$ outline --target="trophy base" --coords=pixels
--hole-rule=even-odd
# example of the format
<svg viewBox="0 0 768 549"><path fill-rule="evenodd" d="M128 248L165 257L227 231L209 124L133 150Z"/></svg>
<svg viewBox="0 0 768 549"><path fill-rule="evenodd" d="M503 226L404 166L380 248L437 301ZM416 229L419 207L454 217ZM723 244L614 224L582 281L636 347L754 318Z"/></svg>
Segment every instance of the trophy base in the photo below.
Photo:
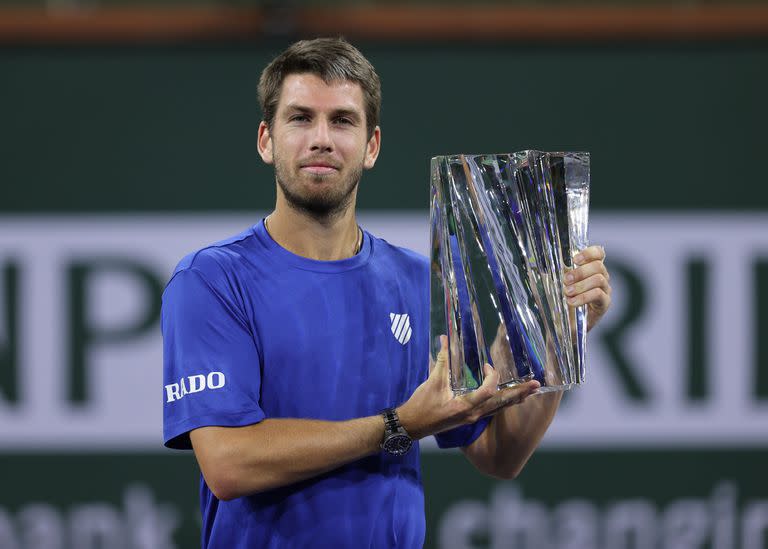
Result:
<svg viewBox="0 0 768 549"><path fill-rule="evenodd" d="M540 386L532 395L568 390L579 385L576 383L552 386ZM516 386L526 382L527 380L517 380L498 385L499 390ZM477 389L474 388L469 388L465 389L454 389L453 392L454 396L458 396L470 393Z"/></svg>
<svg viewBox="0 0 768 549"><path fill-rule="evenodd" d="M532 395L561 391L566 391L581 384L578 383L571 383L569 384L546 386L540 386ZM514 380L497 385L497 390L501 390L519 385L531 380L534 377L530 376L525 378ZM454 396L459 396L473 392L477 388L463 388L459 389L453 389Z"/></svg>
<svg viewBox="0 0 768 549"><path fill-rule="evenodd" d="M452 391L455 397L470 393L474 391L476 389L472 388L466 388L462 389L452 389Z"/></svg>
<svg viewBox="0 0 768 549"><path fill-rule="evenodd" d="M543 386L538 388L533 394L540 394L553 392L560 391L566 391L570 389L579 385L580 384L572 383L571 384L552 386Z"/></svg>
<svg viewBox="0 0 768 549"><path fill-rule="evenodd" d="M532 394L536 394L552 392L569 390L578 384L575 383L568 384L547 386L541 386ZM498 388L500 390L522 384L533 379L533 376L529 376L518 380L513 380L499 385Z"/></svg>

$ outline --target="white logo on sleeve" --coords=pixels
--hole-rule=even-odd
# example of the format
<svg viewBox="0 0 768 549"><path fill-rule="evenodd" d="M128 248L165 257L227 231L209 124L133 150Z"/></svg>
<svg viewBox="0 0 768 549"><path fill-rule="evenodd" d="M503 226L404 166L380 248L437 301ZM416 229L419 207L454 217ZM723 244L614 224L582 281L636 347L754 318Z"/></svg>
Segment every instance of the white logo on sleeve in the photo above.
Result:
<svg viewBox="0 0 768 549"><path fill-rule="evenodd" d="M412 334L412 330L410 326L409 314L400 314L390 313L391 327L392 335L404 346L410 339Z"/></svg>
<svg viewBox="0 0 768 549"><path fill-rule="evenodd" d="M165 385L165 389L167 398L167 404L183 398L187 394L197 393L207 389L218 389L223 387L226 382L225 375L221 372L211 372L206 375L199 374L181 378L179 382Z"/></svg>

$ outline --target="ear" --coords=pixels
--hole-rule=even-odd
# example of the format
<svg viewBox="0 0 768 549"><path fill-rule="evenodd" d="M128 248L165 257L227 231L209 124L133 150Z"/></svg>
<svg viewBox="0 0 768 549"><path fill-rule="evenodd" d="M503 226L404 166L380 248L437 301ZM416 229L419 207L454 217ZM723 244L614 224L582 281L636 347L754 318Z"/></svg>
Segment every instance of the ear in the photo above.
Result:
<svg viewBox="0 0 768 549"><path fill-rule="evenodd" d="M259 126L258 133L258 138L257 145L258 151L263 161L267 164L272 164L274 159L273 156L273 146L271 134L266 122L262 121Z"/></svg>
<svg viewBox="0 0 768 549"><path fill-rule="evenodd" d="M381 131L379 126L376 126L372 135L367 144L364 162L364 169L370 169L374 166L380 150L381 138Z"/></svg>

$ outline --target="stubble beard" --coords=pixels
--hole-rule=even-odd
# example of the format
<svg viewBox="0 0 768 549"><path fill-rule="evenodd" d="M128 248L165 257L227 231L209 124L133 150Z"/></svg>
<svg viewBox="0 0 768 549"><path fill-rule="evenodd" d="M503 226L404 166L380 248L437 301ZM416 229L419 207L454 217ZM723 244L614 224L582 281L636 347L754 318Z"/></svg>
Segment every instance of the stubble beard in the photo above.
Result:
<svg viewBox="0 0 768 549"><path fill-rule="evenodd" d="M299 180L301 173L292 178L276 154L274 160L276 179L286 200L291 207L316 219L321 220L331 219L345 212L351 204L362 175L362 163L354 168L345 179L340 182L338 186L322 192L302 193L301 188L302 184ZM327 176L318 175L312 177L314 183L321 183Z"/></svg>

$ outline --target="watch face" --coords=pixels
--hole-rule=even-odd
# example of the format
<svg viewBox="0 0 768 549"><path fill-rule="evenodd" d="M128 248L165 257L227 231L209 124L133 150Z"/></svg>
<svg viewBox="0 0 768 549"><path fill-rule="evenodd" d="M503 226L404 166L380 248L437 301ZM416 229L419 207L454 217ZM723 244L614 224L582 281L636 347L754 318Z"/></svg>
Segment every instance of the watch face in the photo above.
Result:
<svg viewBox="0 0 768 549"><path fill-rule="evenodd" d="M382 445L385 451L391 454L399 456L408 452L412 445L412 440L409 436L401 434L394 434L386 439Z"/></svg>

